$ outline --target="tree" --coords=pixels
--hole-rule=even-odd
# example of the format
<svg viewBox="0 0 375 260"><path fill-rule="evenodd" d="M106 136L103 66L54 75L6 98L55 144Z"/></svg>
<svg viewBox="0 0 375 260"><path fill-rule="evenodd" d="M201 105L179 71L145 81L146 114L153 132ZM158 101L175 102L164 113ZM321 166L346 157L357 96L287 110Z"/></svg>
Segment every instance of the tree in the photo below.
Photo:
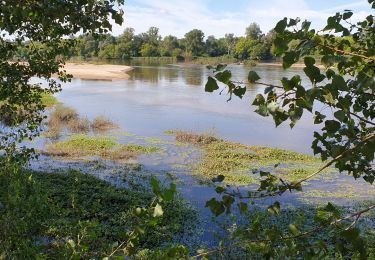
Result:
<svg viewBox="0 0 375 260"><path fill-rule="evenodd" d="M144 57L155 57L159 55L157 47L149 43L144 43L141 48L140 52L143 58Z"/></svg>
<svg viewBox="0 0 375 260"><path fill-rule="evenodd" d="M205 43L205 53L209 55L211 57L216 57L225 54L226 50L225 49L224 42L217 39L214 36L210 35L212 36L208 36Z"/></svg>
<svg viewBox="0 0 375 260"><path fill-rule="evenodd" d="M94 35L101 33L107 33L112 27L110 19L114 19L116 23L121 24L123 19L121 8L124 0L93 1L83 0L78 2L73 0L59 1L29 1L5 0L1 2L0 13L0 28L1 32L0 45L0 118L11 118L6 129L2 128L0 135L0 150L5 151L7 156L1 157L4 163L10 160L23 160L31 154L32 150L17 145L18 142L26 138L32 138L38 135L44 115L43 113L44 107L40 100L44 93L53 93L61 90L61 83L51 77L55 73L62 82L68 81L69 77L62 71L64 63L63 57L69 54L76 41L71 36L81 32ZM26 47L22 57L17 56L17 49L22 45ZM32 84L31 78L37 76L41 81ZM42 81L46 82L42 88Z"/></svg>
<svg viewBox="0 0 375 260"><path fill-rule="evenodd" d="M246 38L253 40L260 40L262 38L263 34L258 24L256 23L251 23L246 29L245 36L246 34Z"/></svg>
<svg viewBox="0 0 375 260"><path fill-rule="evenodd" d="M225 38L225 43L227 50L227 54L230 55L231 55L232 51L236 44L237 40L234 36L234 34L232 33L228 33L230 34L225 34L224 40Z"/></svg>
<svg viewBox="0 0 375 260"><path fill-rule="evenodd" d="M161 36L159 34L159 29L156 27L150 27L148 31L147 32L142 34L143 40L146 43L150 44L154 46L158 46L161 40Z"/></svg>
<svg viewBox="0 0 375 260"><path fill-rule="evenodd" d="M328 18L327 24L321 32L310 28L311 22L284 18L275 26L274 50L275 54L282 56L283 66L286 70L301 59L305 62L303 71L310 83L304 84L299 75L282 78L279 85L264 83L255 71L249 71L247 83L233 81L231 71L225 69L225 65L220 65L213 69L215 74L209 77L205 88L208 93L219 89L218 81L225 84L231 99L232 95L242 98L246 92L246 85L259 84L265 86L264 94L258 94L252 104L257 107L255 112L264 117L271 116L277 126L287 121L292 129L305 112L314 115L312 124L320 125L320 131L315 131L312 146L314 154L319 155L325 164L319 170L294 182L286 181L276 174L262 169L253 172L261 176L259 188L244 193L220 184L216 189L221 198L208 201L206 205L217 215L231 212L232 205L237 205L241 213L253 215L252 222L247 226L237 228L233 235L233 240L238 242L229 247L242 247L256 253L256 257L279 258L329 258L333 257L366 259L372 257L374 249L374 236L364 237L358 225L359 220L362 216L375 208L375 204L370 202L361 210L345 214L331 203L315 212L315 216L306 225L287 222L286 227L271 225L264 220L269 214L273 218L281 218L283 214L280 202L276 202L269 206L263 215L264 219L257 218L250 210L251 205L249 201L269 197L276 198L290 192L302 192L302 184L331 166L341 173L348 174L356 179L360 178L372 185L375 179L375 169L373 165L375 153L375 37L374 16L370 15L356 24L351 23L349 19L354 14L349 10ZM319 68L310 53L320 53L324 69ZM228 248L220 248L201 253L199 257L206 256L218 251L222 253ZM375 0L368 0L374 10ZM299 44L291 47L290 43L297 40ZM223 181L222 175L216 181ZM324 105L316 107L318 103Z"/></svg>
<svg viewBox="0 0 375 260"><path fill-rule="evenodd" d="M161 43L160 48L160 52L161 56L172 56L173 50L179 47L178 41L177 37L170 35L168 36L166 36Z"/></svg>
<svg viewBox="0 0 375 260"><path fill-rule="evenodd" d="M204 48L204 44L203 40L204 38L204 34L201 30L195 29L194 29L185 34L185 40L184 38L186 49L186 51L190 53L191 55L195 56L199 56L202 52Z"/></svg>

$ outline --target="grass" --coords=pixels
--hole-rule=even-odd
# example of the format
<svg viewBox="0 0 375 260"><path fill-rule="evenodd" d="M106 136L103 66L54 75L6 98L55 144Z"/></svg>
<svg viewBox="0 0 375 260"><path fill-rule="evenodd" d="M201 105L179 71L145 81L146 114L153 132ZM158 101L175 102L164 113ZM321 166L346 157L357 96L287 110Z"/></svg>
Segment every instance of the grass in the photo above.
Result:
<svg viewBox="0 0 375 260"><path fill-rule="evenodd" d="M91 124L91 127L94 132L103 132L119 128L119 126L114 123L109 119L107 117L101 116L99 116L95 118Z"/></svg>
<svg viewBox="0 0 375 260"><path fill-rule="evenodd" d="M222 63L228 64L237 63L238 61L238 60L230 56L226 55L218 57L194 57L191 62L191 63L195 64L206 65L216 65Z"/></svg>
<svg viewBox="0 0 375 260"><path fill-rule="evenodd" d="M86 118L80 118L73 120L69 122L68 127L71 132L76 133L88 133L90 130L90 121Z"/></svg>
<svg viewBox="0 0 375 260"><path fill-rule="evenodd" d="M310 174L319 168L322 164L318 158L294 152L281 149L266 147L249 146L238 143L226 141L210 134L198 134L181 131L169 131L165 134L175 134L176 141L196 145L200 147L203 151L201 160L194 168L194 173L205 178L213 178L219 175L224 175L226 184L245 185L253 183L257 183L257 176L252 173L252 169L266 168L271 170L285 180L290 181L298 180ZM273 169L274 165L282 163L280 167Z"/></svg>
<svg viewBox="0 0 375 260"><path fill-rule="evenodd" d="M41 99L42 103L46 108L50 108L58 104L59 103L56 97L51 94L47 93L43 93L45 94L42 94L42 98Z"/></svg>
<svg viewBox="0 0 375 260"><path fill-rule="evenodd" d="M64 126L62 125L67 125L73 121L79 119L79 115L77 111L75 109L62 105L58 105L53 112L50 113L48 119L48 126L51 128L58 128Z"/></svg>
<svg viewBox="0 0 375 260"><path fill-rule="evenodd" d="M137 224L139 220L134 216L133 211L136 207L144 207L150 204L153 199L154 195L146 186L138 185L123 189L117 188L106 182L89 175L74 171L59 173L46 173L15 170L7 171L0 169L0 199L1 203L0 214L0 259L102 259L113 251L115 243L119 244L128 238L128 234ZM183 236L188 234L193 235L197 214L188 204L179 198L163 204L164 214L155 226L146 230L144 235L135 246L137 251L145 251L150 252L171 243L182 243Z"/></svg>
<svg viewBox="0 0 375 260"><path fill-rule="evenodd" d="M74 159L75 158L81 158L89 156L97 156L106 159L117 161L126 160L135 158L141 154L146 154L159 152L160 148L156 147L135 145L124 145L116 142L116 138L110 137L82 135L76 134L78 135L73 135L67 140L47 145L45 154L56 157L61 157Z"/></svg>
<svg viewBox="0 0 375 260"><path fill-rule="evenodd" d="M91 122L86 118L80 117L78 113L75 109L58 104L53 111L49 114L47 123L48 129L43 135L48 138L57 139L61 136L61 132L65 129L67 129L71 132L77 134L87 133L91 130L96 133L108 131L119 127L107 118L103 116L98 116Z"/></svg>

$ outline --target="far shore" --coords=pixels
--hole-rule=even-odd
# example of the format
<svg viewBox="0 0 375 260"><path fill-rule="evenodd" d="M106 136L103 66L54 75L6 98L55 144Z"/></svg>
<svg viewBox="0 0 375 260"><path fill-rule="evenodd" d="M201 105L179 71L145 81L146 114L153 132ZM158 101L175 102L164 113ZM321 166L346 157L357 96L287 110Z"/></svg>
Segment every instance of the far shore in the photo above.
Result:
<svg viewBox="0 0 375 260"><path fill-rule="evenodd" d="M86 80L127 80L130 76L126 73L133 69L132 67L123 65L118 65L104 64L104 65L84 63L66 63L64 67L67 74L71 74L75 78Z"/></svg>
<svg viewBox="0 0 375 260"><path fill-rule="evenodd" d="M272 62L260 62L255 64L257 65L255 66L262 66L277 67L281 67L283 66L282 63ZM305 64L303 63L296 63L292 65L291 68L305 68ZM323 69L325 68L324 65L319 64L315 64L318 68Z"/></svg>

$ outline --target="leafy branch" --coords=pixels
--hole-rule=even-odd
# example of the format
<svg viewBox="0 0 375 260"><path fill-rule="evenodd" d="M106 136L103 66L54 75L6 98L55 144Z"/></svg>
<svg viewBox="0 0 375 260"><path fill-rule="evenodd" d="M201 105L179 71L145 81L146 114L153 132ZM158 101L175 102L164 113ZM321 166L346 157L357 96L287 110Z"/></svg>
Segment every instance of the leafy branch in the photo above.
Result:
<svg viewBox="0 0 375 260"><path fill-rule="evenodd" d="M282 236L276 240L270 239L262 239L242 240L239 242L229 245L229 246L212 249L208 251L192 256L191 259L197 259L202 257L211 255L217 252L225 251L231 248L236 247L243 246L245 242L249 244L260 243L268 243L289 240L293 240L312 235L325 228L329 226L334 226L342 222L350 219L355 218L355 220L345 229L347 230L352 229L358 221L360 217L371 210L375 209L375 205L371 205L371 206L342 218L335 219L327 224L322 224L317 227L301 233L297 235L289 236Z"/></svg>

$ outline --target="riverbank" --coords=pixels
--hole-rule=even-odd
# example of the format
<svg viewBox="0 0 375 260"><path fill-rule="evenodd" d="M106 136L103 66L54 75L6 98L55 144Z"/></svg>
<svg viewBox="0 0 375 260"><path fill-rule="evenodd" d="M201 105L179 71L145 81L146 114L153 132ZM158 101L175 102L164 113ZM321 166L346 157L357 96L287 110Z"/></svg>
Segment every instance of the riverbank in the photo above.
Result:
<svg viewBox="0 0 375 260"><path fill-rule="evenodd" d="M133 69L132 67L123 65L116 65L106 64L102 65L100 64L78 63L65 63L64 70L69 74L73 75L73 78L77 78L87 80L127 80L130 76L126 73Z"/></svg>
<svg viewBox="0 0 375 260"><path fill-rule="evenodd" d="M283 66L281 62L260 62L256 63L256 66L271 67L276 67L281 68ZM305 64L303 63L296 63L292 65L291 68L305 68ZM324 69L325 67L324 65L320 64L314 64L320 69Z"/></svg>

